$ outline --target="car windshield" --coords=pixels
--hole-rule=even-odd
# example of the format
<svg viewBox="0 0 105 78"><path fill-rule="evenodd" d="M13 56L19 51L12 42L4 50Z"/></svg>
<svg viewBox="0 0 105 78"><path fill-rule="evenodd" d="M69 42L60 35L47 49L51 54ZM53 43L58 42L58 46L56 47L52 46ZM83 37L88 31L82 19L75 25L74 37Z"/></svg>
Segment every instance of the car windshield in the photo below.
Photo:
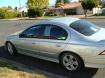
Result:
<svg viewBox="0 0 105 78"><path fill-rule="evenodd" d="M85 20L79 20L77 21L72 23L70 26L72 28L78 32L86 36L90 36L96 33L100 28L90 22L89 22Z"/></svg>

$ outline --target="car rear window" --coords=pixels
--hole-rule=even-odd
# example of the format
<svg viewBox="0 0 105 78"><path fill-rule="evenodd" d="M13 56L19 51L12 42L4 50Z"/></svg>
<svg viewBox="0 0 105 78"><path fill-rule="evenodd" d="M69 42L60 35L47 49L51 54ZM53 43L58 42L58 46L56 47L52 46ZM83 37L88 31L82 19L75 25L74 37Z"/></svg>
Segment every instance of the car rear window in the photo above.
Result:
<svg viewBox="0 0 105 78"><path fill-rule="evenodd" d="M95 25L92 23L85 20L80 20L73 22L70 26L71 28L82 34L86 36L90 36L96 33L100 28Z"/></svg>

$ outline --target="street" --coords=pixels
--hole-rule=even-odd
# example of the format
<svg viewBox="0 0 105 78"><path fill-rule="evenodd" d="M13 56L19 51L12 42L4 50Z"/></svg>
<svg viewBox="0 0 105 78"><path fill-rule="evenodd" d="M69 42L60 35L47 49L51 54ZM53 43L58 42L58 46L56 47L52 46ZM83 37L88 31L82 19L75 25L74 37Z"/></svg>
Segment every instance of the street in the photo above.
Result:
<svg viewBox="0 0 105 78"><path fill-rule="evenodd" d="M5 37L10 34L15 32L26 28L33 25L34 24L45 20L22 20L12 21L0 20L0 57L15 61L23 64L29 66L29 69L31 66L34 71L36 68L41 70L44 71L51 73L55 75L58 75L69 78L105 78L105 69L99 69L91 68L87 68L79 72L74 72L76 73L70 72L69 72L65 70L58 64L51 62L35 58L19 54L16 56L15 57L15 58L11 56L5 51L3 46L4 46ZM90 21L99 26L100 27L104 27L105 29L105 19L88 19L88 21Z"/></svg>

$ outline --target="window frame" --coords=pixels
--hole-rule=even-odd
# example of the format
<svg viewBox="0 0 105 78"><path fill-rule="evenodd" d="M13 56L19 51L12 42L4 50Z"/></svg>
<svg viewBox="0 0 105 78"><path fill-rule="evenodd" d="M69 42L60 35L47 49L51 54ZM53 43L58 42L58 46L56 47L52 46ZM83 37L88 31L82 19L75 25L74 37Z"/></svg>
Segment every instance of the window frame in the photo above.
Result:
<svg viewBox="0 0 105 78"><path fill-rule="evenodd" d="M33 27L40 26L44 26L45 28L43 35L43 38L34 38L37 39L44 39L45 41L45 39L49 40L53 40L66 41L68 39L69 35L68 31L64 28L58 25L52 24L37 24L39 25L32 26L23 31L19 36L19 38L28 38L26 37L21 37L22 34ZM51 27L54 26L58 27L62 29L66 32L67 36L65 40L55 39L50 39L50 35ZM47 29L49 26L50 28L50 30L48 32ZM32 39L33 39L33 38L32 37Z"/></svg>
<svg viewBox="0 0 105 78"><path fill-rule="evenodd" d="M70 29L71 28L78 33L82 35L87 37L92 35L99 31L101 29L94 24L88 21L84 20L78 20L74 22L69 25ZM81 21L86 23L89 24L89 23L94 26L91 27L96 26L97 27L97 31L94 31L93 33L85 35L87 34L80 32L77 30L73 28L73 24L75 28L77 23L78 26L78 24L82 26L80 27L83 27L83 24L81 24ZM85 25L84 28L86 27ZM80 28L79 26L78 28ZM75 23L76 23L76 24L75 25ZM88 26L87 25L87 27L88 27Z"/></svg>
<svg viewBox="0 0 105 78"><path fill-rule="evenodd" d="M24 37L21 35L32 28L37 26L43 26L43 24L39 24L39 25L32 26L26 29L19 35L19 38L29 38L29 37ZM44 36L45 30L46 29L46 26L45 28L42 36ZM38 38L37 36L36 39L40 39L40 37ZM31 38L31 37L30 37ZM34 37L33 37L34 38Z"/></svg>
<svg viewBox="0 0 105 78"><path fill-rule="evenodd" d="M66 41L68 38L68 33L66 29L58 25L50 24L50 26L49 24L50 28L49 32L50 30L49 35L50 38L50 35L52 26L54 26L58 27L62 29L66 32L66 39L53 39L49 38L50 41L51 40L60 40L58 41L62 40L60 41Z"/></svg>

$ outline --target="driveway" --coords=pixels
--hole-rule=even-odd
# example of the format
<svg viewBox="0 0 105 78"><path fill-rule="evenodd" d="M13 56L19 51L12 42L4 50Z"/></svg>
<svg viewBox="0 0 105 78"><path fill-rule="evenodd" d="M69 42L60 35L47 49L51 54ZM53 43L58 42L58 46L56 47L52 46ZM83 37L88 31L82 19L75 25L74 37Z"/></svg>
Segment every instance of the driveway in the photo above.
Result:
<svg viewBox="0 0 105 78"><path fill-rule="evenodd" d="M61 76L67 78L105 78L105 69L101 69L87 68L82 71L78 72L69 72L65 70L58 64L51 62L35 58L19 54L17 56L13 57L8 54L4 49L3 45L5 38L6 35L10 34L22 29L29 27L29 26L34 24L38 22L40 22L41 21L40 20L20 20L16 21L0 21L0 57L10 60L23 64L27 66L27 68L31 69L35 71L37 69L41 70L39 71L44 71L54 75L59 75L60 77L58 78L61 78ZM87 19L90 21L101 27L105 27L104 24L105 26L105 20L103 19L93 19L91 20ZM45 20L41 20L42 21L43 21ZM52 78L54 78L53 76Z"/></svg>

